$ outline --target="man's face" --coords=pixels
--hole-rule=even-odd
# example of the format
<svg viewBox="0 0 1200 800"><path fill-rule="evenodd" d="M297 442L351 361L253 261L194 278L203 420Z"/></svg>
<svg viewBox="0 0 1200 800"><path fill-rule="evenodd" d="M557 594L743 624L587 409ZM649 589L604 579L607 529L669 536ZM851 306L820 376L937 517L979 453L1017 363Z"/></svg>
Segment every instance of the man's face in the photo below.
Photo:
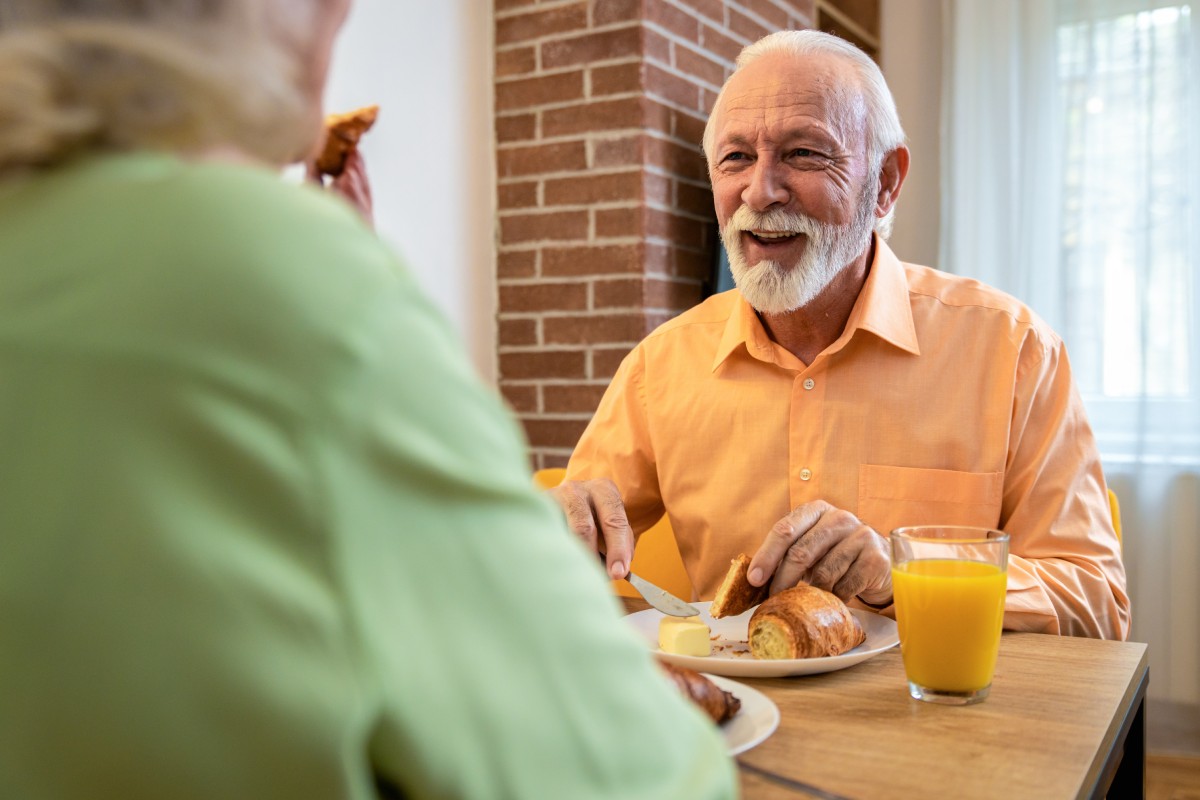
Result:
<svg viewBox="0 0 1200 800"><path fill-rule="evenodd" d="M841 60L827 56L798 57L773 55L760 58L733 76L714 118L715 137L709 160L716 210L736 283L756 310L778 314L803 306L813 299L844 267L867 250L874 223L880 176L872 173L866 154L865 109L851 72Z"/></svg>

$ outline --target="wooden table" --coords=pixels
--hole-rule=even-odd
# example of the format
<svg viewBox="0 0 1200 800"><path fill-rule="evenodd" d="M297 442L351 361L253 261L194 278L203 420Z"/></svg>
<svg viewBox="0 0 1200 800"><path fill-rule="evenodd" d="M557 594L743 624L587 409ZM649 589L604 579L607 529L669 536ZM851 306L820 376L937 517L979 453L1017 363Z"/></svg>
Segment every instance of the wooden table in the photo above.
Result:
<svg viewBox="0 0 1200 800"><path fill-rule="evenodd" d="M774 735L739 757L743 796L749 800L804 797L806 793L785 785L788 780L816 788L808 796L854 798L1062 798L1142 797L1144 793L1144 700L1148 680L1147 649L1145 644L1006 632L1002 638L994 683L988 700L972 706L952 707L920 702L908 697L899 647L845 670L817 675L777 679L736 678L766 694L781 710L781 722ZM625 599L628 612L648 608L644 601Z"/></svg>

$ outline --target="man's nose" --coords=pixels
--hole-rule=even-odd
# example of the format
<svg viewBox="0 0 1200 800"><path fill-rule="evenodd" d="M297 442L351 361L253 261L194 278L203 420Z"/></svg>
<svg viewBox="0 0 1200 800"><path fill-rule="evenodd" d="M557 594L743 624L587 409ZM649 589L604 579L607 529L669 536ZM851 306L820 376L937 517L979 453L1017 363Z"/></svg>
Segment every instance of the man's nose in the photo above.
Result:
<svg viewBox="0 0 1200 800"><path fill-rule="evenodd" d="M755 163L749 176L749 182L742 194L742 201L754 211L764 211L776 205L786 204L790 196L779 172L780 165L766 159L761 159Z"/></svg>

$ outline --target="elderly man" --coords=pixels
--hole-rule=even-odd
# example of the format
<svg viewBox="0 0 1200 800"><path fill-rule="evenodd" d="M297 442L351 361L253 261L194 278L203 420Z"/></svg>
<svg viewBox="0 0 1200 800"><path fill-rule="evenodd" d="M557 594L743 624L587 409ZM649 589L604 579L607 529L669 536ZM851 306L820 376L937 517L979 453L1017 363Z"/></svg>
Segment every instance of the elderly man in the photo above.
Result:
<svg viewBox="0 0 1200 800"><path fill-rule="evenodd" d="M892 600L887 533L900 525L935 523L1000 527L1012 536L1005 625L1013 629L1124 639L1130 626L1125 576L1097 451L1059 337L1018 301L977 282L900 262L883 240L910 161L894 104L878 67L860 51L835 37L809 30L771 34L744 51L716 103L703 138L718 219L737 288L710 299L654 331L626 357L569 462L567 481L554 492L577 533L606 550L610 576L625 576L637 534L668 513L697 597L712 597L733 555L751 553L750 582L777 591L804 580L871 608L887 608Z"/></svg>

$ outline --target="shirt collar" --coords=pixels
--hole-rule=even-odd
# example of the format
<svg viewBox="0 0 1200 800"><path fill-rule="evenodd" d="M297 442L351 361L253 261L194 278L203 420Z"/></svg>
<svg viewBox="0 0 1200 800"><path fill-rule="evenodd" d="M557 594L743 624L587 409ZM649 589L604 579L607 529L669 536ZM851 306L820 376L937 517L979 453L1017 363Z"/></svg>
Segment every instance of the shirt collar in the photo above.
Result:
<svg viewBox="0 0 1200 800"><path fill-rule="evenodd" d="M875 234L875 255L866 281L852 310L844 332L825 352L832 353L844 347L859 329L868 331L900 349L915 354L920 353L913 320L906 275L903 265L882 239ZM779 363L775 349L754 310L737 290L733 290L735 300L716 352L712 366L713 372L740 346L744 346L750 356L769 363Z"/></svg>

